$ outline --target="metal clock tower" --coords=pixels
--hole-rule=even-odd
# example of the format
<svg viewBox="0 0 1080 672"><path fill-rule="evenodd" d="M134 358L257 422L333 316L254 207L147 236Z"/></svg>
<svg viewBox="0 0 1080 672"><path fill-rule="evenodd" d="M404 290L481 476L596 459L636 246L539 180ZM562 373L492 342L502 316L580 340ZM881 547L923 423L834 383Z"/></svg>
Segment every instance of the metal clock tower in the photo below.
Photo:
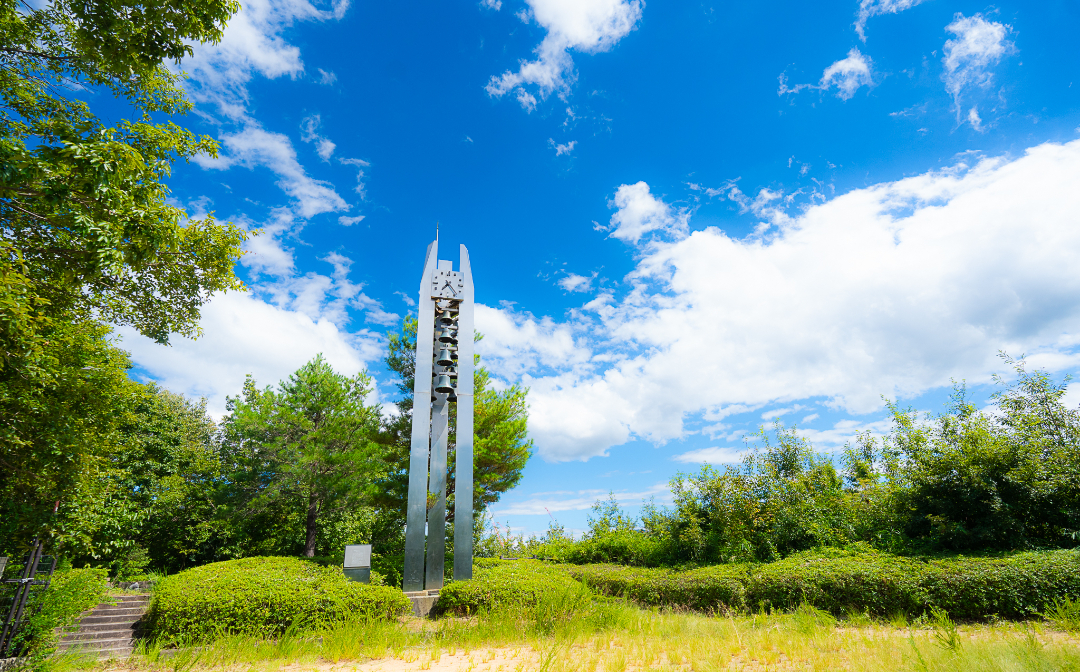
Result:
<svg viewBox="0 0 1080 672"><path fill-rule="evenodd" d="M473 476L473 283L467 248L460 245L459 271L453 271L453 261L438 260L438 239L429 245L420 287L416 353L403 590L407 592L439 589L443 586L444 567L448 421L450 409L456 409L457 427L455 471L454 580L466 580L472 578Z"/></svg>

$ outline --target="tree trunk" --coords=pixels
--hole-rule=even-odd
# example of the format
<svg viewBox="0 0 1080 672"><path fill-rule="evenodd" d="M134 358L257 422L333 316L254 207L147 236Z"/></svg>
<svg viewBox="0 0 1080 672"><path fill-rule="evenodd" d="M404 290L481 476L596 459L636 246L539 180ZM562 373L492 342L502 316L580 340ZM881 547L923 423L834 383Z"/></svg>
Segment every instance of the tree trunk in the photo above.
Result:
<svg viewBox="0 0 1080 672"><path fill-rule="evenodd" d="M315 553L317 529L318 511L318 500L313 496L309 496L309 504L306 521L306 540L304 553L306 557L314 557Z"/></svg>

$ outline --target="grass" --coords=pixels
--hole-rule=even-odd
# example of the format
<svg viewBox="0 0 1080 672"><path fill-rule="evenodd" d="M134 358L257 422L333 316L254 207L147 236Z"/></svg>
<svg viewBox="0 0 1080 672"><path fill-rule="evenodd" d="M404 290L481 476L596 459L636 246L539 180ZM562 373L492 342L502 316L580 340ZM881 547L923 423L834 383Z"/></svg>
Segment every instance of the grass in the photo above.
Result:
<svg viewBox="0 0 1080 672"><path fill-rule="evenodd" d="M714 616L639 608L610 599L593 599L579 591L566 591L533 607L434 621L413 619L400 623L354 621L315 633L289 633L273 641L239 636L221 638L200 647L192 647L170 656L152 645L128 661L96 665L142 672L278 672L286 666L299 670L349 670L373 661L400 670L423 670L581 672L636 672L640 670L866 670L970 671L1011 670L1080 671L1080 634L1057 625L1049 613L1045 622L1006 622L972 625L955 623L944 611L910 621L900 613L884 621L853 613L839 619L806 604L788 613ZM73 672L96 664L69 658L53 661L53 672ZM1062 604L1062 618L1072 617L1074 604Z"/></svg>

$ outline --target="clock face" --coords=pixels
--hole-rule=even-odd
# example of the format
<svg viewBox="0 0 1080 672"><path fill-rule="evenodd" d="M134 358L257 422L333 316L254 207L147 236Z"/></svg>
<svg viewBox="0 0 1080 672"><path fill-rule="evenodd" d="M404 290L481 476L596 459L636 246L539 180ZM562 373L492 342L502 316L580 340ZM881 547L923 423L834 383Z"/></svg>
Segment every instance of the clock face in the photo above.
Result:
<svg viewBox="0 0 1080 672"><path fill-rule="evenodd" d="M435 270L432 275L431 292L431 298L454 299L461 299L464 292L464 274L460 272L441 270Z"/></svg>

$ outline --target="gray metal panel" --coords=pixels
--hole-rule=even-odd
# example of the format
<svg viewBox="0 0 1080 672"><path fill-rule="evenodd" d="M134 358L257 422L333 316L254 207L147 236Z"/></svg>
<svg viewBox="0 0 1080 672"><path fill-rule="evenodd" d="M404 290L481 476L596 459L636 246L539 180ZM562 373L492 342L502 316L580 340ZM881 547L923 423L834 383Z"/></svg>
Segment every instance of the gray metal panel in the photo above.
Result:
<svg viewBox="0 0 1080 672"><path fill-rule="evenodd" d="M354 581L364 583L370 583L370 573L371 571L369 567L365 567L361 568L344 568L343 572L348 579Z"/></svg>
<svg viewBox="0 0 1080 672"><path fill-rule="evenodd" d="M473 560L473 414L474 391L473 387L474 317L474 288L468 251L465 245L460 245L460 270L465 279L459 311L458 323L459 327L458 366L455 509L454 570L453 575L455 580L468 580L472 578Z"/></svg>
<svg viewBox="0 0 1080 672"><path fill-rule="evenodd" d="M414 380L414 402L412 426L403 582L403 591L418 591L424 589L425 524L431 406L431 387L432 349L434 337L434 302L431 298L430 285L432 275L436 267L438 244L437 240L429 244L420 289L418 312L417 344Z"/></svg>
<svg viewBox="0 0 1080 672"><path fill-rule="evenodd" d="M428 511L428 536L425 590L437 590L442 587L444 576L446 534L445 525L447 464L448 403L443 396L439 394L440 400L433 403L431 430L431 442L432 446L430 468L429 495L432 499L432 505Z"/></svg>
<svg viewBox="0 0 1080 672"><path fill-rule="evenodd" d="M349 545L345 546L345 550L343 568L359 568L370 567L371 563L371 554L372 546L369 544L361 545Z"/></svg>

